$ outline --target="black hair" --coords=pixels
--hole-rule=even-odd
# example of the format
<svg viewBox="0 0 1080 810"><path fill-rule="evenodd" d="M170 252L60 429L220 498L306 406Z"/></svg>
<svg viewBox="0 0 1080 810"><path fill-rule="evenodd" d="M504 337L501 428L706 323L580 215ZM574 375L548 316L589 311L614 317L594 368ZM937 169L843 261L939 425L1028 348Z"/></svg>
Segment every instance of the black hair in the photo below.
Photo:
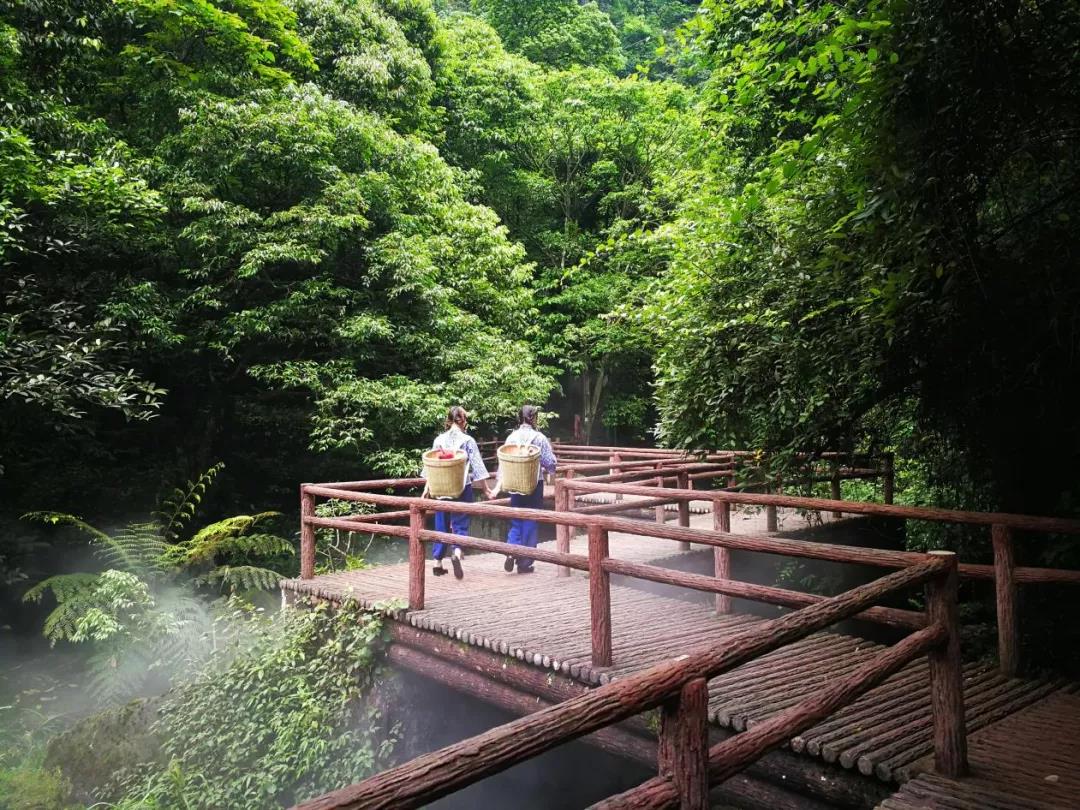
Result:
<svg viewBox="0 0 1080 810"><path fill-rule="evenodd" d="M455 424L463 430L466 428L468 414L462 406L454 406L449 409L445 424L446 430Z"/></svg>
<svg viewBox="0 0 1080 810"><path fill-rule="evenodd" d="M523 405L518 412L518 424L521 425L527 424L535 428L539 410L536 406L530 405Z"/></svg>

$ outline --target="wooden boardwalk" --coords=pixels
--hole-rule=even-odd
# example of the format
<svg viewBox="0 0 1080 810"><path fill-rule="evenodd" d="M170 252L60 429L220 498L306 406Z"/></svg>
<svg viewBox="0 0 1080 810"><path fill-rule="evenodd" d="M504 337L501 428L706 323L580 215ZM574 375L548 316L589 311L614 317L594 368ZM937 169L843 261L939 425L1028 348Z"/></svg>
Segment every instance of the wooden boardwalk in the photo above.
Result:
<svg viewBox="0 0 1080 810"><path fill-rule="evenodd" d="M588 685L598 685L702 647L717 645L763 619L746 615L719 616L707 605L691 603L633 587L612 586L613 667L592 666L588 580L583 574L558 578L552 565L537 562L535 574L524 576L504 572L502 554L475 554L465 559L466 578L427 577L427 609L396 614L406 624L522 661ZM1049 705L1059 724L1080 719L1080 702L1064 682L1006 679L995 667L971 664L965 668L964 695L973 767L978 778L947 791L948 780L919 775L933 746L927 663L920 658L850 705L789 742L792 751L889 783L908 783L903 790L881 807L890 810L911 810L917 807L991 807L995 805L955 797L1005 794L1001 783L1025 771L1015 765L1018 745L1032 751L1015 729L1037 730ZM738 732L799 702L881 652L882 645L841 633L821 632L750 662L709 682L709 717L716 726ZM284 582L285 591L336 601L352 598L368 606L404 600L408 592L408 565L400 564ZM1052 797L1024 805L1014 797L1001 808L1080 807L1080 749L1067 747L1058 759L1047 758L1058 779L1045 782L1053 791L1028 790L1025 795ZM611 557L639 563L678 555L676 543L646 537L611 534ZM734 513L733 531L761 534L764 517L759 512ZM802 528L806 518L789 512L780 524L787 529ZM587 553L585 538L572 540L573 553ZM960 804L935 803L934 796L954 797ZM712 516L695 514L692 523L701 525Z"/></svg>

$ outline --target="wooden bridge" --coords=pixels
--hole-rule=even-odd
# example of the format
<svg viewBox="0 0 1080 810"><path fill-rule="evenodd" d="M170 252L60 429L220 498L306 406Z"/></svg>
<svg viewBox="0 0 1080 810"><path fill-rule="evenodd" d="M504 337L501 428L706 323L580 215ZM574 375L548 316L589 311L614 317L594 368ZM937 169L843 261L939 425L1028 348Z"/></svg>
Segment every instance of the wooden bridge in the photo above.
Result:
<svg viewBox="0 0 1080 810"><path fill-rule="evenodd" d="M834 497L825 500L735 488L736 472L754 462L743 453L717 453L693 459L669 451L563 447L551 511L513 509L501 501L469 504L433 501L390 493L416 489L421 480L403 479L302 486L302 575L282 584L287 599L354 600L391 616L391 661L524 716L520 719L302 805L311 808L416 808L577 737L640 762L658 763L658 777L597 806L702 808L714 801L755 808L999 808L1005 810L1080 807L1080 698L1073 683L1018 678L1017 590L1020 583L1080 582L1080 572L1016 566L1013 553L1014 532L1080 534L1080 522L1019 515L950 511L838 500L841 479L882 476L884 495L891 501L891 466L837 457L809 460L804 480L829 480ZM994 565L965 564L948 552L917 553L837 545L776 536L781 512L787 524L851 514L987 526L993 539ZM732 579L733 550L878 567L884 576L832 598ZM524 517L556 526L556 550L514 547L514 555L537 560L537 574L526 578L504 573L505 543L453 536L425 529L426 513L436 510L505 519ZM318 528L390 535L409 542L409 563L313 576ZM961 663L956 584L963 578L994 580L998 607L999 667ZM466 579L425 579L425 543L450 539L469 550ZM844 619L859 619L908 633L891 646L828 630ZM315 498L355 502L384 511L343 517L315 517ZM769 620L733 610L736 597L794 609ZM712 553L713 576L677 571L679 561ZM680 600L657 585L714 594L709 604ZM924 591L924 611L898 607L914 588Z"/></svg>

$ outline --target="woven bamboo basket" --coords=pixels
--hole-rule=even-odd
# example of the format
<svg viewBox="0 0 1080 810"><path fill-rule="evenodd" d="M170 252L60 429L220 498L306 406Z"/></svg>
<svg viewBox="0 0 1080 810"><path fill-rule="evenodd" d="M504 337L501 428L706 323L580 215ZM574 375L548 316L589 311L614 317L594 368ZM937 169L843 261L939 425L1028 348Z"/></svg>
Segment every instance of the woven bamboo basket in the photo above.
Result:
<svg viewBox="0 0 1080 810"><path fill-rule="evenodd" d="M539 476L540 464L540 449L534 446L506 444L498 449L497 454L500 463L501 481L501 488L507 492L529 496L535 490Z"/></svg>
<svg viewBox="0 0 1080 810"><path fill-rule="evenodd" d="M437 457L440 450L434 449L424 453L423 462L429 493L436 498L456 498L461 495L466 485L467 479L467 454L462 450L455 450L453 459L441 459Z"/></svg>

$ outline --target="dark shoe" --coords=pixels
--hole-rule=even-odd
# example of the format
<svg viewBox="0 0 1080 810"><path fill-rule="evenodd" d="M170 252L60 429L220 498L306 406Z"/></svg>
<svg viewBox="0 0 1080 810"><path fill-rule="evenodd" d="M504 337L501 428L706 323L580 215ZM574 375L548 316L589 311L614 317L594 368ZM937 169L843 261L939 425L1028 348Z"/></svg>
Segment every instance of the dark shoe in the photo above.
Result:
<svg viewBox="0 0 1080 810"><path fill-rule="evenodd" d="M514 567L515 561L514 557L507 555L503 565L504 571L508 572L512 572Z"/></svg>
<svg viewBox="0 0 1080 810"><path fill-rule="evenodd" d="M462 552L456 548L451 558L451 562L455 578L459 580L463 579L464 574L461 560L462 558Z"/></svg>
<svg viewBox="0 0 1080 810"><path fill-rule="evenodd" d="M530 574L534 573L535 569L530 567L531 568L521 569L519 567L518 573L519 575L526 574Z"/></svg>
<svg viewBox="0 0 1080 810"><path fill-rule="evenodd" d="M442 576L447 573L446 569L441 565L434 565L432 571L433 575L438 576Z"/></svg>

